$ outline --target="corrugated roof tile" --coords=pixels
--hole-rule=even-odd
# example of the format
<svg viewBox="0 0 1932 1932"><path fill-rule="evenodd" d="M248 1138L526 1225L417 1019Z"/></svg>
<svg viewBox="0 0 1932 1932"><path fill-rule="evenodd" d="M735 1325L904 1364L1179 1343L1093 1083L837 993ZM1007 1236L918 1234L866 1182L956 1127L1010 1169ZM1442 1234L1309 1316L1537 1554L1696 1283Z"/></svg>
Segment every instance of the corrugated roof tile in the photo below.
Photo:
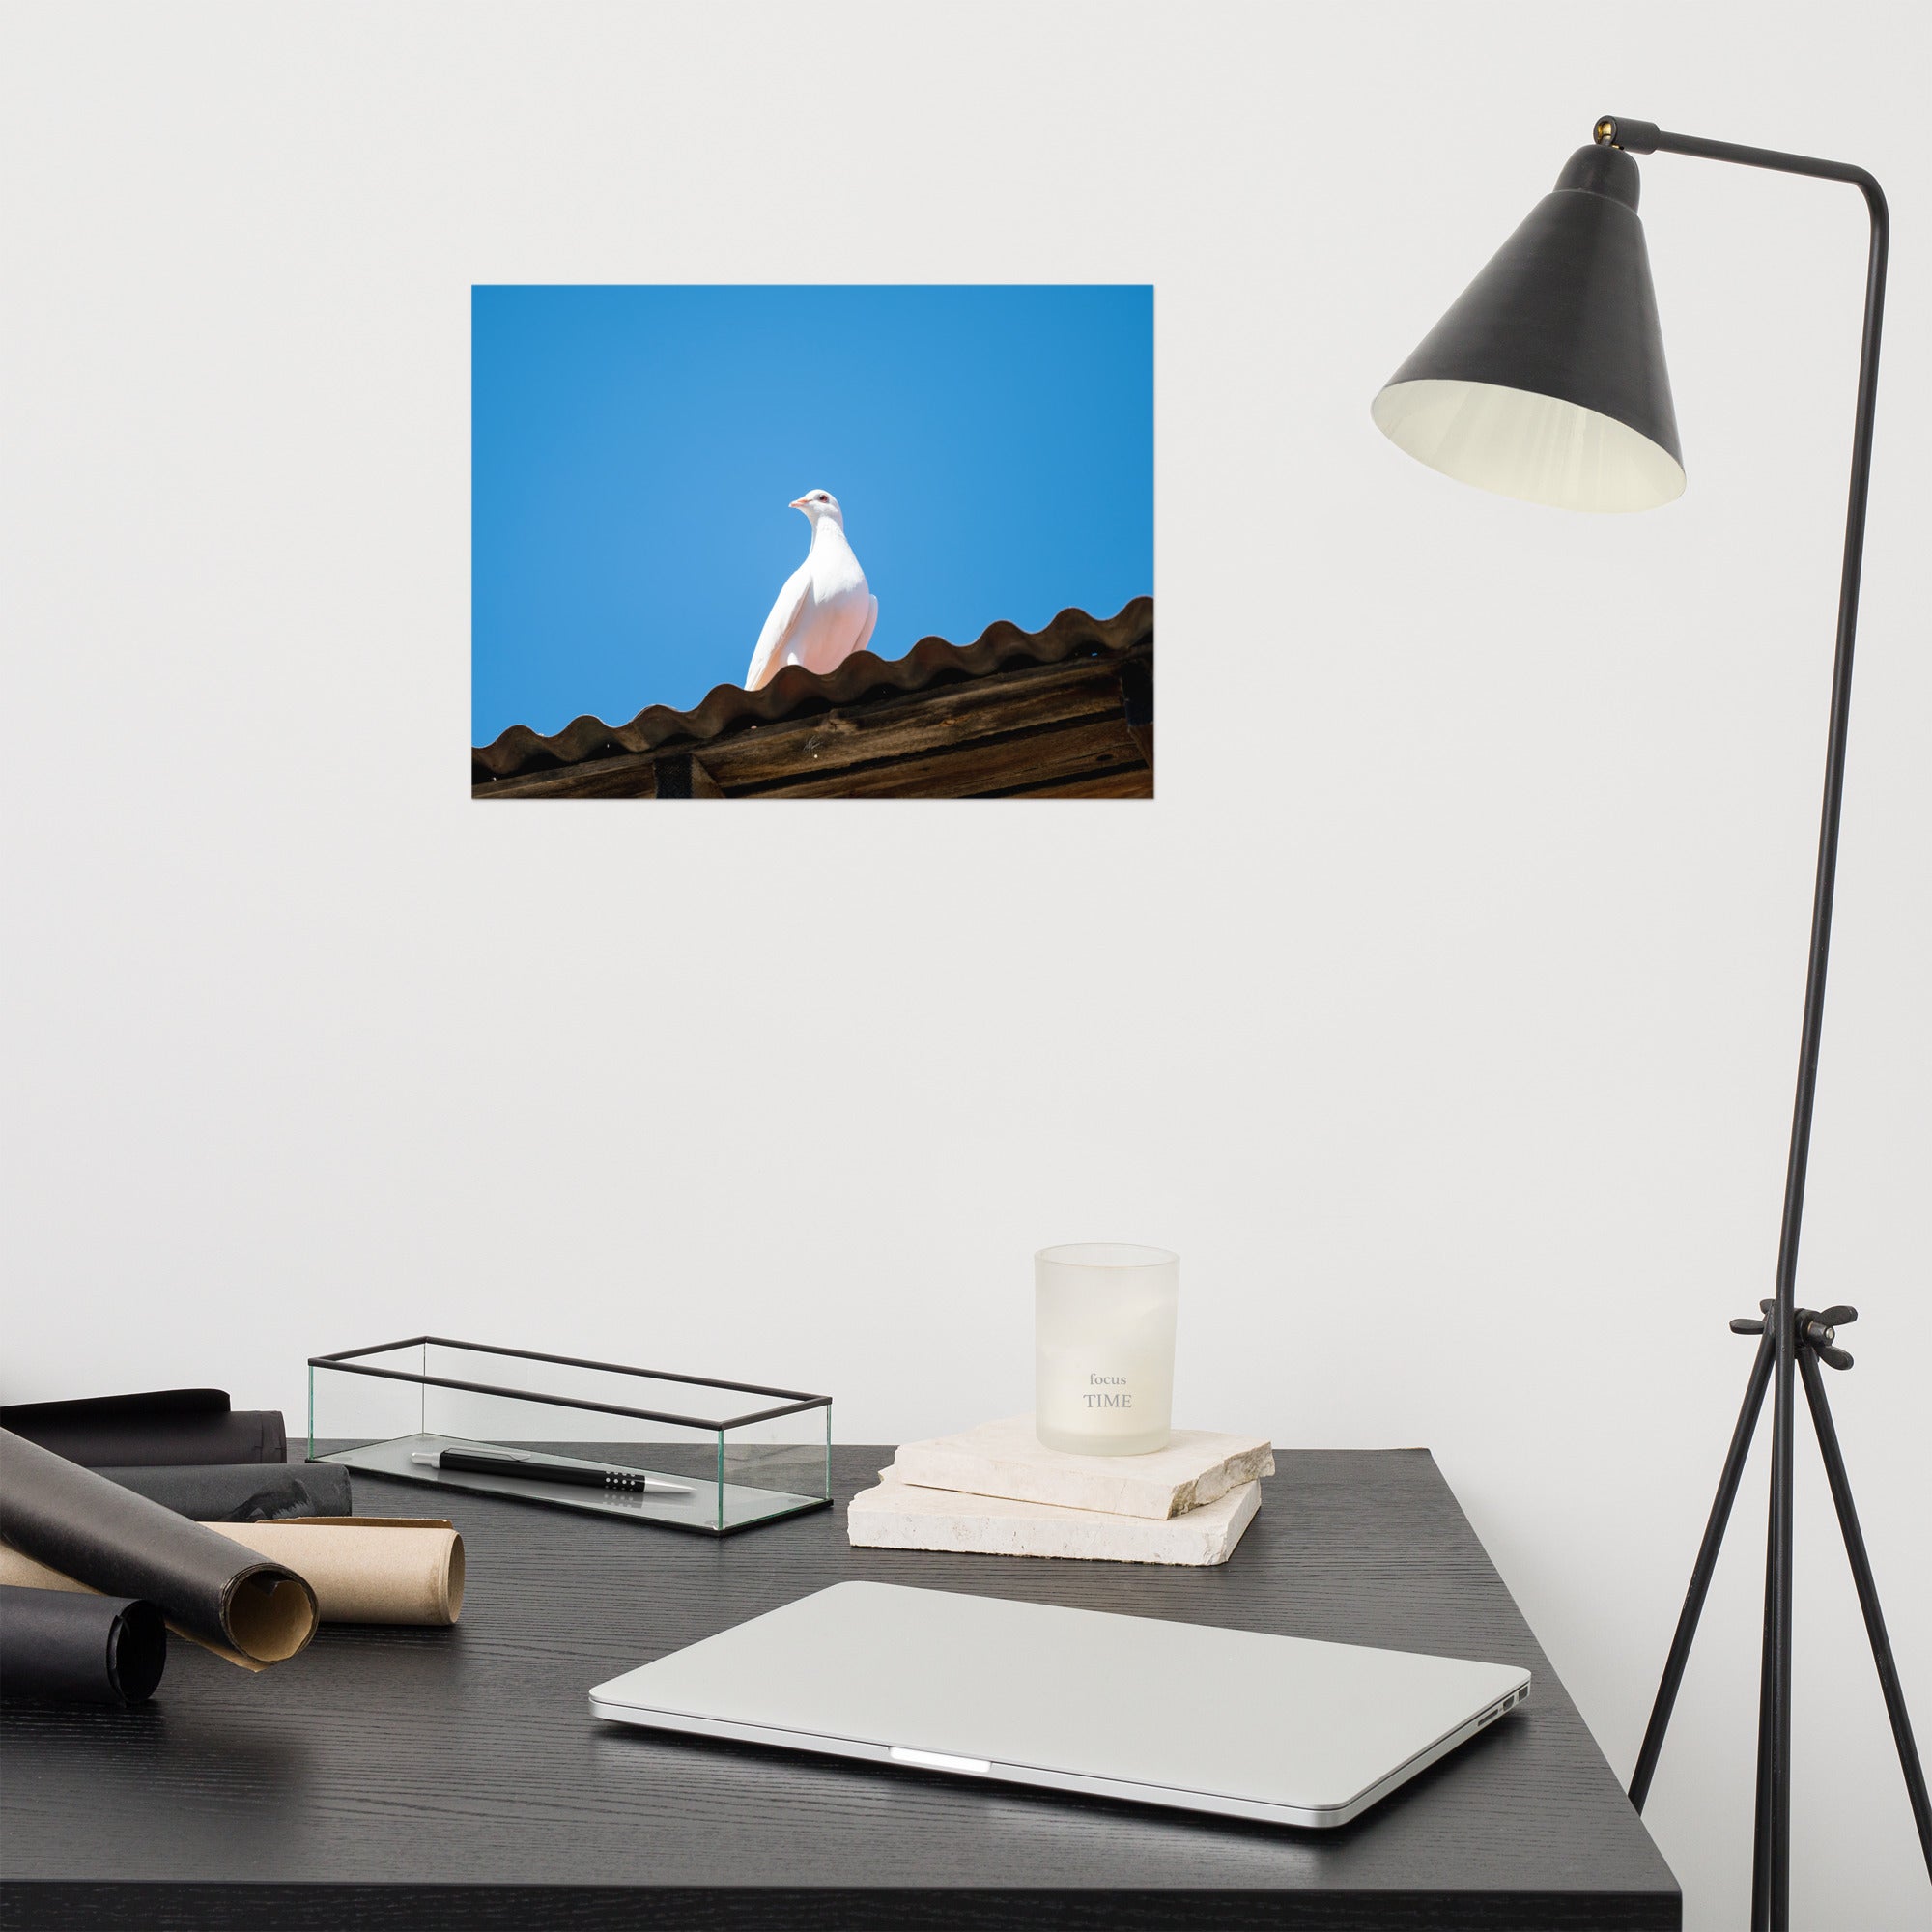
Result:
<svg viewBox="0 0 1932 1932"><path fill-rule="evenodd" d="M542 736L523 725L511 726L490 745L472 750L472 782L477 783L624 754L701 746L743 729L851 704L878 692L907 693L991 673L1014 662L1058 663L1073 658L1122 656L1152 638L1153 599L1148 595L1132 601L1111 618L1098 619L1078 609L1064 610L1041 631L1030 634L1002 619L970 644L955 646L937 637L924 638L897 660L857 652L825 675L789 666L756 693L735 685L718 685L697 706L683 712L654 704L619 726L583 715L554 735Z"/></svg>

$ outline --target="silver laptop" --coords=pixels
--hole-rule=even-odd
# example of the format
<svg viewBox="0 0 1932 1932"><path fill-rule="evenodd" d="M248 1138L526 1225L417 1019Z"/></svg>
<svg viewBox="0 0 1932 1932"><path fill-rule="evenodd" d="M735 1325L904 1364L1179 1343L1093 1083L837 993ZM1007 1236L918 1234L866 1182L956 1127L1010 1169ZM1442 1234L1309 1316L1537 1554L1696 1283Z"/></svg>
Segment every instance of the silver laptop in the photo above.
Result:
<svg viewBox="0 0 1932 1932"><path fill-rule="evenodd" d="M596 1719L1307 1828L1341 1826L1528 1697L1529 1672L1504 1665L854 1580L822 1590L600 1685L588 1693Z"/></svg>

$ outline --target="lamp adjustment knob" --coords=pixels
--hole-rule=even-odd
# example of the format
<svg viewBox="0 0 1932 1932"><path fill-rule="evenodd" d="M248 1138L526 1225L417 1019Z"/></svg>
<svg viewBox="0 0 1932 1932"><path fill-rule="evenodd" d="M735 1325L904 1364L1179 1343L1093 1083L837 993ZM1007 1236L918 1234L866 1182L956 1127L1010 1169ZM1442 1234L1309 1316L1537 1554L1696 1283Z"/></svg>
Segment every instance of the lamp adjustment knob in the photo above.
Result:
<svg viewBox="0 0 1932 1932"><path fill-rule="evenodd" d="M1655 152L1660 130L1657 124L1620 116L1606 115L1599 118L1593 129L1593 138L1598 144L1617 147L1630 154L1650 154Z"/></svg>

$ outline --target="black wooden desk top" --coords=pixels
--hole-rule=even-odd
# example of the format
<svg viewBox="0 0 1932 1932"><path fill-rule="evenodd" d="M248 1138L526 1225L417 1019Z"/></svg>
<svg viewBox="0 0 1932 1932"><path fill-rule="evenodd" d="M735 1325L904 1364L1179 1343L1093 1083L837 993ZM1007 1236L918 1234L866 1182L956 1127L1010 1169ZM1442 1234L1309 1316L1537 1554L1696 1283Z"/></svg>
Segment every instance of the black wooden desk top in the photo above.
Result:
<svg viewBox="0 0 1932 1932"><path fill-rule="evenodd" d="M253 1677L178 1640L155 1704L129 1712L11 1706L0 1722L5 1927L323 1928L1230 1928L1679 1927L1679 1890L1426 1451L1281 1453L1259 1517L1228 1566L1206 1570L850 1549L841 1506L891 1452L851 1447L834 1452L839 1507L716 1542L454 1492L441 1497L467 1541L469 1578L461 1626L449 1631L327 1627L298 1660ZM1252 1825L605 1725L586 1715L590 1685L810 1591L853 1577L1493 1660L1534 1671L1533 1700L1349 1826L1328 1833ZM410 1515L427 1507L422 1489L355 1475L357 1513Z"/></svg>

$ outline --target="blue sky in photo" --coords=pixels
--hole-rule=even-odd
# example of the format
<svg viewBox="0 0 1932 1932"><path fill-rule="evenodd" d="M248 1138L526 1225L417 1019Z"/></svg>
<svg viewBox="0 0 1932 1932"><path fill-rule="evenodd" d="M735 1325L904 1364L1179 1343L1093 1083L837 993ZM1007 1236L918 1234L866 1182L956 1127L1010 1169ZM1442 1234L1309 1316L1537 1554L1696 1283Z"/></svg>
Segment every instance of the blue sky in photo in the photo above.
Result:
<svg viewBox="0 0 1932 1932"><path fill-rule="evenodd" d="M472 291L472 729L479 745L518 723L550 734L583 712L621 723L651 702L688 709L717 684L742 682L767 611L809 548L810 526L789 500L818 487L839 498L848 537L881 607L871 650L893 659L928 635L967 643L998 618L1037 630L1068 605L1104 616L1153 586L1151 287L478 287Z"/></svg>

